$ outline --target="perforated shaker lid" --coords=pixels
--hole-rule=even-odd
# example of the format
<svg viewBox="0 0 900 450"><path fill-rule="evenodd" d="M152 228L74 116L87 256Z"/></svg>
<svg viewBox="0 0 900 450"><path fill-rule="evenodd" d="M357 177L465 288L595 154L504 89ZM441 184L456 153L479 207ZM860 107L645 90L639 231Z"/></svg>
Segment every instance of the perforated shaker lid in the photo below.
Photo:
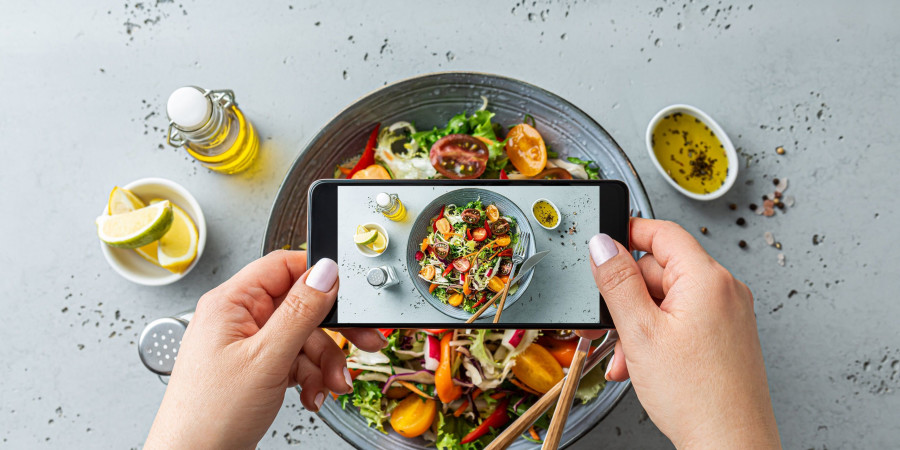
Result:
<svg viewBox="0 0 900 450"><path fill-rule="evenodd" d="M180 129L191 131L199 128L205 124L210 118L212 111L212 104L209 98L199 88L191 86L187 86L175 90L170 96L167 103L167 114L170 120L174 122Z"/></svg>
<svg viewBox="0 0 900 450"><path fill-rule="evenodd" d="M376 203L377 205L382 207L386 207L390 205L391 199L389 194L385 193L379 193L376 197Z"/></svg>
<svg viewBox="0 0 900 450"><path fill-rule="evenodd" d="M176 357L180 348L182 338L187 327L187 322L177 318L168 317L155 320L146 326L142 332L138 344L138 350L142 362L151 371L160 375L170 375L174 367Z"/></svg>

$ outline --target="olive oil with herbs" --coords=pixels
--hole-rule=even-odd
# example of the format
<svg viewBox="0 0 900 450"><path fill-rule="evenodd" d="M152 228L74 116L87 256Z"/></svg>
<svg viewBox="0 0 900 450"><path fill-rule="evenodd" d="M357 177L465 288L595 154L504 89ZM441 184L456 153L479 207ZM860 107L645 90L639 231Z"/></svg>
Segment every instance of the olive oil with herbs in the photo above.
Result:
<svg viewBox="0 0 900 450"><path fill-rule="evenodd" d="M712 130L701 120L689 114L679 112L665 116L653 130L651 143L655 156L665 171L678 185L691 192L698 194L705 194L713 192L720 188L725 181L728 171L728 161L723 144Z"/></svg>

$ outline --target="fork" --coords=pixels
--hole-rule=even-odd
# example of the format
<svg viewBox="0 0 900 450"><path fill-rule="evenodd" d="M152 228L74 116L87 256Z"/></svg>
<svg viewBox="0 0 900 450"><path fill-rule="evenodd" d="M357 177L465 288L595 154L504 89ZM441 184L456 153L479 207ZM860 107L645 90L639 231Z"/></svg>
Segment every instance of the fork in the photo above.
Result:
<svg viewBox="0 0 900 450"><path fill-rule="evenodd" d="M530 237L529 233L525 232L520 237L514 249L512 259L513 264L509 274L509 278L510 282L514 278L515 270L525 259L525 254L527 250ZM510 288L508 280L504 287L502 296L499 303L497 311L493 320L493 323L498 323L500 319L505 303L509 288Z"/></svg>

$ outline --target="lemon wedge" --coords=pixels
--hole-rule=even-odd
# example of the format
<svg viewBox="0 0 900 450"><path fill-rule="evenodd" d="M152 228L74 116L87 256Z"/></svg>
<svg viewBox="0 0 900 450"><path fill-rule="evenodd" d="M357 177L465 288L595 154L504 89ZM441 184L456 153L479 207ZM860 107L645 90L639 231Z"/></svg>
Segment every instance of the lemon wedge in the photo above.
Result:
<svg viewBox="0 0 900 450"><path fill-rule="evenodd" d="M373 230L376 234L375 240L366 246L371 249L377 253L381 253L385 251L386 247L386 241L384 235L376 230Z"/></svg>
<svg viewBox="0 0 900 450"><path fill-rule="evenodd" d="M171 228L159 239L156 257L160 266L172 272L177 273L183 272L189 267L196 257L198 249L199 234L195 225L188 214L176 205L172 205L174 219ZM153 205L169 202L164 200Z"/></svg>
<svg viewBox="0 0 900 450"><path fill-rule="evenodd" d="M354 237L354 243L361 245L367 245L375 242L377 238L380 234L377 230L371 230L361 233L357 233Z"/></svg>
<svg viewBox="0 0 900 450"><path fill-rule="evenodd" d="M105 215L97 218L98 235L101 240L111 246L131 249L143 246L159 239L169 230L173 222L173 211L171 203L166 201L165 201L129 212L113 215Z"/></svg>
<svg viewBox="0 0 900 450"><path fill-rule="evenodd" d="M116 186L110 193L107 209L107 214L110 215L120 214L130 212L145 207L146 205L142 200L129 190L127 189Z"/></svg>

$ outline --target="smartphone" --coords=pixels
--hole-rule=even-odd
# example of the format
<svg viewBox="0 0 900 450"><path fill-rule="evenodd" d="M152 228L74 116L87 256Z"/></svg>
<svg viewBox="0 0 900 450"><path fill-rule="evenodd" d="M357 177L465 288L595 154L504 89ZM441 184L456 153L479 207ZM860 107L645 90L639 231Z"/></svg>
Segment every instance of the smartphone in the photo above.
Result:
<svg viewBox="0 0 900 450"><path fill-rule="evenodd" d="M308 192L308 265L326 257L338 262L340 286L338 298L322 327L549 329L586 329L613 328L611 316L591 274L588 241L600 231L628 247L629 193L624 182L609 180L332 180L314 181Z"/></svg>

